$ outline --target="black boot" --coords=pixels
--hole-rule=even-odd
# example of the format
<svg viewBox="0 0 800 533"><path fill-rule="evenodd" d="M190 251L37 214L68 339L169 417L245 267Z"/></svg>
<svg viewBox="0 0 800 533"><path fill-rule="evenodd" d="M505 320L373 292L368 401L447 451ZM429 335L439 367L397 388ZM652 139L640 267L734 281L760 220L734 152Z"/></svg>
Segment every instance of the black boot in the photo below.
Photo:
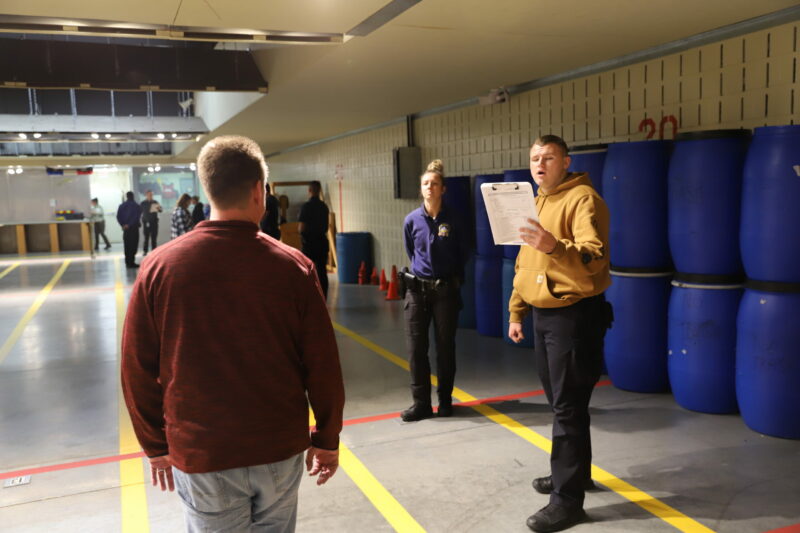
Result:
<svg viewBox="0 0 800 533"><path fill-rule="evenodd" d="M532 530L539 533L547 533L559 531L566 529L586 519L586 512L580 507L571 507L550 503L533 515L528 518L526 524Z"/></svg>
<svg viewBox="0 0 800 533"><path fill-rule="evenodd" d="M405 422L413 422L433 417L433 412L430 405L424 405L414 404L409 408L401 412L401 419Z"/></svg>

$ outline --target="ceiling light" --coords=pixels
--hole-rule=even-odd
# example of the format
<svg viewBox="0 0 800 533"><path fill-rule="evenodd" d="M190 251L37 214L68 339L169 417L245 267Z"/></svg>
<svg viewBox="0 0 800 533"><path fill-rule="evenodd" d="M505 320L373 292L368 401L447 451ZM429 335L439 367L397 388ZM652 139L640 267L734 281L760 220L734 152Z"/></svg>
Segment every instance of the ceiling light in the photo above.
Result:
<svg viewBox="0 0 800 533"><path fill-rule="evenodd" d="M103 136L107 139L111 138L111 134L109 133L107 133Z"/></svg>
<svg viewBox="0 0 800 533"><path fill-rule="evenodd" d="M24 133L19 133L18 135L20 139L27 139L27 135Z"/></svg>
<svg viewBox="0 0 800 533"><path fill-rule="evenodd" d="M23 173L23 169L21 168L17 168L16 170L16 174L21 174Z"/></svg>
<svg viewBox="0 0 800 533"><path fill-rule="evenodd" d="M154 172L154 168L152 166L148 166L147 169L149 173L153 173Z"/></svg>
<svg viewBox="0 0 800 533"><path fill-rule="evenodd" d="M36 139L42 138L40 137L42 136L41 133L36 132L38 133L34 133L33 136Z"/></svg>
<svg viewBox="0 0 800 533"><path fill-rule="evenodd" d="M165 139L165 134L163 133L158 133L157 136L160 139Z"/></svg>
<svg viewBox="0 0 800 533"><path fill-rule="evenodd" d="M190 169L193 171L197 170L196 169L196 165L193 161L190 165Z"/></svg>
<svg viewBox="0 0 800 533"><path fill-rule="evenodd" d="M11 168L10 167L7 171L8 174L14 174L16 173L15 169Z"/></svg>
<svg viewBox="0 0 800 533"><path fill-rule="evenodd" d="M158 163L155 167L155 171L158 172L162 171L161 170L160 164L159 166Z"/></svg>
<svg viewBox="0 0 800 533"><path fill-rule="evenodd" d="M91 137L94 139L99 139L99 134L95 133L91 133Z"/></svg>
<svg viewBox="0 0 800 533"><path fill-rule="evenodd" d="M177 133L172 133L171 136L171 138L175 139L178 136Z"/></svg>

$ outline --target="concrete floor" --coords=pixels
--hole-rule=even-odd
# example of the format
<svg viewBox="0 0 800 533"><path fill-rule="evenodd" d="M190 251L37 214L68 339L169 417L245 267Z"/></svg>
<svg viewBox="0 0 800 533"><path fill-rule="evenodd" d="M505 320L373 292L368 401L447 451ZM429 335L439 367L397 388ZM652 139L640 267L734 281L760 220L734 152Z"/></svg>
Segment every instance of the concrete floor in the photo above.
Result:
<svg viewBox="0 0 800 533"><path fill-rule="evenodd" d="M74 259L34 315L28 312L63 261L26 260L0 280L0 343L6 343L6 357L0 350L0 474L52 466L32 475L30 484L0 489L0 532L181 531L183 520L177 495L146 488L145 516L129 528L121 510L127 489L141 487L141 481L122 485L119 462L120 438L117 366L117 280L127 291L136 273L124 271L119 246L95 260ZM426 531L524 532L526 518L546 503L546 498L533 492L529 480L548 471L548 454L530 442L550 435L550 415L543 396L534 395L490 404L502 416L486 417L487 408L457 407L454 418L404 424L395 416L372 421L356 420L345 428L341 439L368 473L356 468L351 460L324 488L305 478L300 490L298 531L359 532L410 530L414 522ZM636 394L601 385L592 399L594 464L608 473L606 487L587 496L586 507L591 520L574 528L574 532L675 531L763 532L800 524L800 442L764 437L749 430L738 416L715 416L689 412L677 406L671 396ZM405 358L401 303L384 301L376 287L340 286L332 282L329 306L333 320L356 335L337 332L347 388L346 420L398 412L410 404L407 372L364 343ZM457 387L479 399L539 390L531 351L506 345L501 339L481 337L473 330L459 330ZM58 469L59 465L104 458L110 462ZM14 261L0 257L0 275ZM649 512L660 502L668 506L665 511ZM6 342L15 332L21 333L12 347ZM397 522L404 509L411 521ZM629 501L625 496L643 501L643 507ZM371 474L378 485L363 482ZM24 330L17 326L27 316Z"/></svg>

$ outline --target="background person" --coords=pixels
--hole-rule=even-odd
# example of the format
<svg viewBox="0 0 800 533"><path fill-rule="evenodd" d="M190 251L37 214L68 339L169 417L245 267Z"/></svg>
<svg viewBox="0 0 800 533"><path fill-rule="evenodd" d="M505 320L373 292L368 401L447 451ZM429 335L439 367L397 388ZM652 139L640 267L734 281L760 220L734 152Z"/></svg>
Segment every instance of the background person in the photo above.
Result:
<svg viewBox="0 0 800 533"><path fill-rule="evenodd" d="M200 222L206 219L204 212L204 204L200 201L199 196L196 195L191 197L191 203L193 207L191 214L192 222L192 226L194 226Z"/></svg>
<svg viewBox="0 0 800 533"><path fill-rule="evenodd" d="M298 229L302 239L302 250L305 255L314 262L322 289L323 294L327 300L328 287L327 266L329 250L329 244L327 235L328 227L329 209L321 199L321 183L315 180L310 183L308 190L309 200L301 206Z"/></svg>
<svg viewBox="0 0 800 533"><path fill-rule="evenodd" d="M159 215L163 210L160 204L153 199L153 191L149 188L145 193L145 200L141 202L143 235L144 239L143 248L143 255L147 255L149 249L155 249L157 245L157 240L159 225Z"/></svg>
<svg viewBox="0 0 800 533"><path fill-rule="evenodd" d="M294 532L297 510L297 490L302 475L303 451L307 450L306 467L323 485L337 470L344 392L335 336L312 262L298 251L259 232L258 223L263 216L265 163L257 143L242 137L219 137L206 144L198 157L198 175L212 205L213 219L202 222L183 238L161 246L146 259L134 285L124 325L121 366L123 393L137 437L150 462L152 481L164 490L177 486L189 531ZM309 402L316 419L316 428L309 432Z"/></svg>
<svg viewBox="0 0 800 533"><path fill-rule="evenodd" d="M186 233L192 229L192 220L188 210L192 198L184 192L180 197L173 211L171 218L171 238L174 239Z"/></svg>
<svg viewBox="0 0 800 533"><path fill-rule="evenodd" d="M605 301L604 292L610 283L608 248L609 230L609 213L605 203L592 186L587 173L567 173L570 162L567 144L558 136L546 135L536 140L530 150L530 171L539 188L535 199L540 223L528 218L530 228L519 228L526 245L521 246L517 259L514 287L509 304L510 318L509 337L517 343L523 338L521 322L531 305L534 313L535 335L534 345L538 372L549 403L554 414L552 436L551 475L535 479L532 485L537 492L550 495L550 503L528 519L527 526L537 532L560 531L584 519L584 490L595 487L591 480L591 448L589 404L593 389L602 371L603 339L611 320L610 306Z"/></svg>
<svg viewBox="0 0 800 533"><path fill-rule="evenodd" d="M141 215L141 207L134 200L134 193L130 191L126 193L126 201L119 206L117 212L117 220L123 231L123 239L125 259L126 268L138 268L139 265L135 263L135 258L138 248L139 230Z"/></svg>
<svg viewBox="0 0 800 533"><path fill-rule="evenodd" d="M94 248L96 252L99 248L100 237L105 241L105 249L107 250L111 248L110 242L105 234L105 221L103 208L100 206L97 198L93 198L91 201L91 216L90 220L94 223L95 244Z"/></svg>
<svg viewBox="0 0 800 533"><path fill-rule="evenodd" d="M413 279L404 274L406 287L404 311L406 338L412 382L411 387L413 405L401 413L403 421L416 421L432 416L429 350L429 329L433 320L436 345L439 408L438 415L443 417L452 416L452 393L456 369L455 348L455 337L461 303L459 288L464 276L464 267L470 250L467 232L458 226L457 218L444 207L442 199L445 190L443 166L441 160L433 160L421 178L422 206L407 215L404 224L404 244L411 264L410 271Z"/></svg>
<svg viewBox="0 0 800 533"><path fill-rule="evenodd" d="M278 200L275 196L271 194L271 189L269 183L265 184L266 204L266 209L265 214L261 221L260 226L262 231L267 234L278 240L281 238L281 231L279 227L279 215L280 205Z"/></svg>

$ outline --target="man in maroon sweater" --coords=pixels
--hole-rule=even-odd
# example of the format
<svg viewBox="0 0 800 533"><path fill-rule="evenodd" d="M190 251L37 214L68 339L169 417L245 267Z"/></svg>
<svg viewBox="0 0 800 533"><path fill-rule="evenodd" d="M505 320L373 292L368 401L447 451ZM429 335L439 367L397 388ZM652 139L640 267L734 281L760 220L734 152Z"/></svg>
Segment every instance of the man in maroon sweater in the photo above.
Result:
<svg viewBox="0 0 800 533"><path fill-rule="evenodd" d="M176 484L185 508L188 531L294 531L296 517L297 491L302 472L302 454L306 449L306 467L321 486L336 472L344 399L342 376L334 334L313 263L298 251L258 231L258 224L264 214L266 167L259 145L244 137L219 137L204 145L198 160L198 175L212 206L212 219L198 223L194 230L152 251L144 261L132 291L122 338L122 388L137 438L150 461L153 484L172 491ZM309 433L309 402L316 418L316 427Z"/></svg>

